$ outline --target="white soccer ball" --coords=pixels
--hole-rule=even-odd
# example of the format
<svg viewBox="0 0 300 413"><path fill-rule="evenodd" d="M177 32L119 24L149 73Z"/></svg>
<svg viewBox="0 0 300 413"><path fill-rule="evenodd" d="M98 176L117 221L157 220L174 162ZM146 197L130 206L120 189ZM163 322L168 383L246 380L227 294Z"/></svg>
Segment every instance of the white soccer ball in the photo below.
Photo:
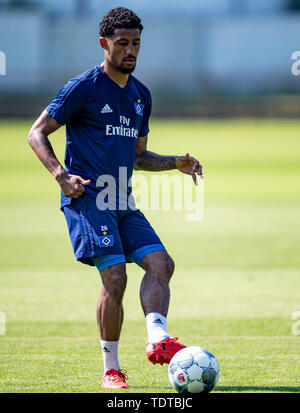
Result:
<svg viewBox="0 0 300 413"><path fill-rule="evenodd" d="M181 350L174 355L170 362L168 370L168 374L171 385L180 393L207 393L211 391L217 383L219 379L220 368L217 360L212 353L205 349L197 346L190 346Z"/></svg>

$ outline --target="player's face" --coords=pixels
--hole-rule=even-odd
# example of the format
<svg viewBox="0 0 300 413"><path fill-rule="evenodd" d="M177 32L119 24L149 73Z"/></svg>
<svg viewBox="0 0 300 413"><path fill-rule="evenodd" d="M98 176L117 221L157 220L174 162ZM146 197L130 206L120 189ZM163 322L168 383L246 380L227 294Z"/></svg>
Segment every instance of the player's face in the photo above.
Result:
<svg viewBox="0 0 300 413"><path fill-rule="evenodd" d="M140 49L140 33L139 29L115 29L115 32L113 36L107 39L106 57L114 68L120 71L125 74L129 74L133 72L135 68L136 64L136 60Z"/></svg>

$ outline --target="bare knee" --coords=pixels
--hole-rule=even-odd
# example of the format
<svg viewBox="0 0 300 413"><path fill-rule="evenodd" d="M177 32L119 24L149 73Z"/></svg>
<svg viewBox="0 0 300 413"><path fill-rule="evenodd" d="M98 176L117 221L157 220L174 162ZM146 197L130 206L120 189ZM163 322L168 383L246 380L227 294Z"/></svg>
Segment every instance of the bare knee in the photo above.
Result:
<svg viewBox="0 0 300 413"><path fill-rule="evenodd" d="M156 251L152 253L147 254L143 259L141 263L147 272L150 272L157 277L164 281L169 282L170 278L171 278L175 268L175 264L173 260L166 251L162 250L163 251Z"/></svg>
<svg viewBox="0 0 300 413"><path fill-rule="evenodd" d="M119 302L121 302L123 297L124 292L126 288L127 282L127 277L124 264L116 264L101 271L101 276L103 284L104 289L103 293L110 296L110 297Z"/></svg>
<svg viewBox="0 0 300 413"><path fill-rule="evenodd" d="M174 260L168 255L168 256L165 263L165 269L166 275L168 279L169 280L170 280L174 272L175 266Z"/></svg>

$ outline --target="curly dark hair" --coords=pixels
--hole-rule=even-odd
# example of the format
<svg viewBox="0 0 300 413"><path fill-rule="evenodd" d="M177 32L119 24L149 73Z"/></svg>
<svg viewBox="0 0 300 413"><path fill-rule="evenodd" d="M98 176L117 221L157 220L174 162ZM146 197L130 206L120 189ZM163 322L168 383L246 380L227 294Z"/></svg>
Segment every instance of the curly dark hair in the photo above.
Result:
<svg viewBox="0 0 300 413"><path fill-rule="evenodd" d="M99 26L99 35L102 37L110 37L114 35L114 30L118 28L139 29L141 33L143 29L143 25L141 23L141 19L133 11L123 7L118 7L112 9L105 14L102 19Z"/></svg>

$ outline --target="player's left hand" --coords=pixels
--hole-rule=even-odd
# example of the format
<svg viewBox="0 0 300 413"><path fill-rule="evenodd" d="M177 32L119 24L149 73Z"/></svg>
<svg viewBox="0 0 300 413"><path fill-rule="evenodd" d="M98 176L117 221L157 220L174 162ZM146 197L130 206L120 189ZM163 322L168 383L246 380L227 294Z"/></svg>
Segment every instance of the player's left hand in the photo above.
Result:
<svg viewBox="0 0 300 413"><path fill-rule="evenodd" d="M194 158L188 155L190 154L188 153L187 152L185 156L178 156L176 160L176 165L177 169L184 173L192 175L193 180L196 186L198 184L197 181L197 173L202 179L203 177L202 170L202 166L197 159Z"/></svg>

